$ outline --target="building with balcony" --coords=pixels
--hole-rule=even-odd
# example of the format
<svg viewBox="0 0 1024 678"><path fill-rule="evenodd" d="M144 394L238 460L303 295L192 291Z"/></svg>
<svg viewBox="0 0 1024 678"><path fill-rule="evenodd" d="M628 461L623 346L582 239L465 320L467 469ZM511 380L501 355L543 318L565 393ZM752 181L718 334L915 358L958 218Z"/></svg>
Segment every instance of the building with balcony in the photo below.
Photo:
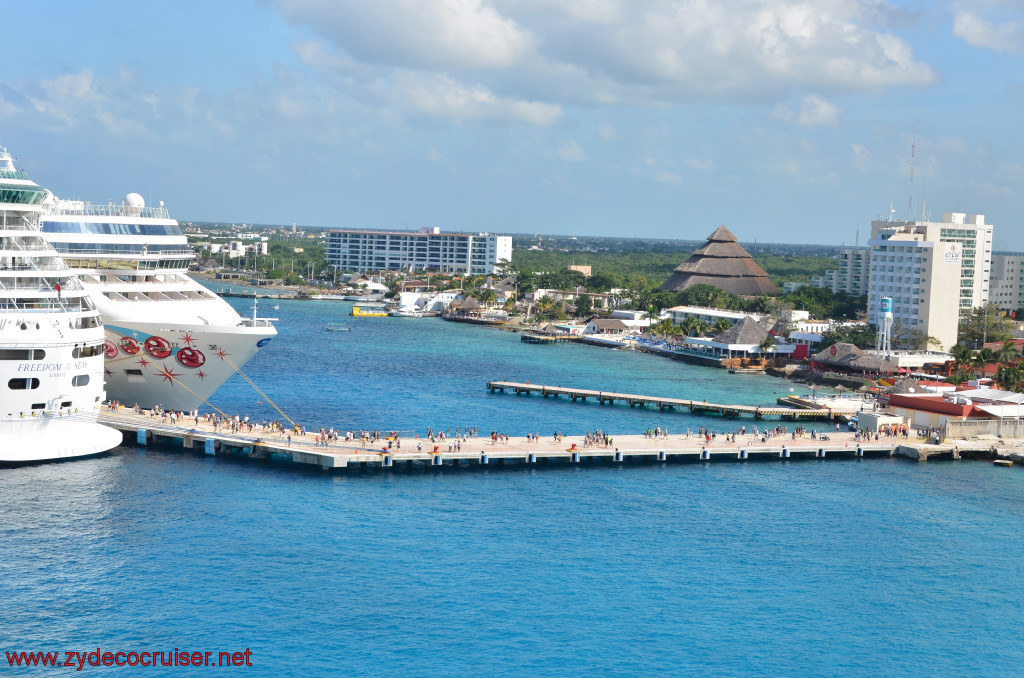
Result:
<svg viewBox="0 0 1024 678"><path fill-rule="evenodd" d="M396 271L434 271L446 273L464 273L474 275L493 275L496 264L502 260L512 260L512 237L487 234L443 233L437 228L423 228L416 232L337 229L326 232L326 257L328 265L342 272L391 270Z"/></svg>

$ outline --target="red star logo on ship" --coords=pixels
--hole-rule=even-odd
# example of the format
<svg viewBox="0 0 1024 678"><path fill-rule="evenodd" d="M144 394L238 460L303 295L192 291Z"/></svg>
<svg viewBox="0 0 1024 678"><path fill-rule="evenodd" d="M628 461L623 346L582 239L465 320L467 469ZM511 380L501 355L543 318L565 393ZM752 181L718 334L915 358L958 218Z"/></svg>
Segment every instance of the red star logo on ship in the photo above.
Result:
<svg viewBox="0 0 1024 678"><path fill-rule="evenodd" d="M186 345L190 346L195 340L189 332L185 332L182 338L182 340Z"/></svg>
<svg viewBox="0 0 1024 678"><path fill-rule="evenodd" d="M160 372L159 373L162 377L173 385L174 382L180 375L174 373L164 364Z"/></svg>
<svg viewBox="0 0 1024 678"><path fill-rule="evenodd" d="M109 369L108 368L104 368L105 375L108 376L112 376L113 372Z"/></svg>
<svg viewBox="0 0 1024 678"><path fill-rule="evenodd" d="M145 367L149 365L150 364L152 364L144 358L140 358L137 362L141 367Z"/></svg>
<svg viewBox="0 0 1024 678"><path fill-rule="evenodd" d="M221 349L217 351L217 356L222 360L228 356L230 354L228 354Z"/></svg>
<svg viewBox="0 0 1024 678"><path fill-rule="evenodd" d="M196 376L200 378L202 380L204 380L207 375L207 374L200 370L200 371L197 372Z"/></svg>

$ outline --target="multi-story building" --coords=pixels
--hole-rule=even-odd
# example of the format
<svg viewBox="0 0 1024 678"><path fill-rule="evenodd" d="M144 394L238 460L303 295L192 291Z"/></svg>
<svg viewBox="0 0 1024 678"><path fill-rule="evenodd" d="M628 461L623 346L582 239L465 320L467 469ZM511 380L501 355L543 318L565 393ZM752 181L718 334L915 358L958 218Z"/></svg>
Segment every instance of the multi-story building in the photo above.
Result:
<svg viewBox="0 0 1024 678"><path fill-rule="evenodd" d="M993 254L992 259L989 299L998 309L1005 311L1009 314L1024 307L1024 254L1018 253Z"/></svg>
<svg viewBox="0 0 1024 678"><path fill-rule="evenodd" d="M498 261L512 259L512 237L487 234L442 233L439 228L423 228L418 232L402 232L340 229L327 231L326 254L328 265L341 271L398 270L425 270L449 273L492 274Z"/></svg>
<svg viewBox="0 0 1024 678"><path fill-rule="evenodd" d="M922 235L925 241L937 243L959 243L962 247L961 253L962 261L960 290L957 296L960 313L966 313L975 308L982 307L988 302L992 255L992 241L993 225L984 223L984 215L968 215L964 213L944 213L941 222L921 221L872 221L872 238L876 239L880 232L898 228L905 232L913 232Z"/></svg>
<svg viewBox="0 0 1024 678"><path fill-rule="evenodd" d="M852 296L860 296L867 294L870 266L870 250L866 248L844 248L838 257L839 269L826 271L822 276L812 277L811 284L817 287L829 289L834 293L846 293Z"/></svg>
<svg viewBox="0 0 1024 678"><path fill-rule="evenodd" d="M875 222L869 244L871 263L868 297L869 323L879 325L880 297L891 297L895 335L914 330L936 341L928 343L927 349L949 349L957 343L962 289L964 248L960 242L943 242L928 237L934 233L911 224L895 222Z"/></svg>

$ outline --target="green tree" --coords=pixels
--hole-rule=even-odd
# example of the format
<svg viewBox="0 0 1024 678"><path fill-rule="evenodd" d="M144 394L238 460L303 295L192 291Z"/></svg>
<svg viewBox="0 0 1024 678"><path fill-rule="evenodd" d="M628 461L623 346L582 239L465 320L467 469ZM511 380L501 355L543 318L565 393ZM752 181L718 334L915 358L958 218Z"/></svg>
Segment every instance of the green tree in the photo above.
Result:
<svg viewBox="0 0 1024 678"><path fill-rule="evenodd" d="M584 294L579 294L576 300L576 316L588 317L592 312L593 310L593 303L591 297Z"/></svg>
<svg viewBox="0 0 1024 678"><path fill-rule="evenodd" d="M983 343L992 342L1005 342L1013 337L1013 322L1009 319L1000 316L999 311L992 303L985 306L974 309L960 320L959 339L971 346L980 347Z"/></svg>
<svg viewBox="0 0 1024 678"><path fill-rule="evenodd" d="M954 360L954 371L962 371L971 364L972 352L970 348L964 344L957 344L950 349L950 353Z"/></svg>
<svg viewBox="0 0 1024 678"><path fill-rule="evenodd" d="M1021 359L1021 352L1012 340L1006 340L996 353L996 358L997 362L1007 366L1017 362Z"/></svg>

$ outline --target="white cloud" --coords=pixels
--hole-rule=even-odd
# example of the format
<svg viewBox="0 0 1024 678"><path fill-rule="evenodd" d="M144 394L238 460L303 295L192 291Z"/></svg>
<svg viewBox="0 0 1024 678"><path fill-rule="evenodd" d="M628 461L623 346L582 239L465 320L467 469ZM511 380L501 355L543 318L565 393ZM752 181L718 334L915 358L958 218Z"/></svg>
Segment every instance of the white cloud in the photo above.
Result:
<svg viewBox="0 0 1024 678"><path fill-rule="evenodd" d="M575 140L562 141L554 155L565 162L583 162L587 159L583 150Z"/></svg>
<svg viewBox="0 0 1024 678"><path fill-rule="evenodd" d="M954 13L953 33L972 46L981 47L1011 54L1020 54L1024 45L1024 24L1017 21L994 22L986 19L971 11L959 10Z"/></svg>
<svg viewBox="0 0 1024 678"><path fill-rule="evenodd" d="M598 138L604 141L611 141L619 139L618 133L614 126L606 124L602 124L597 127Z"/></svg>
<svg viewBox="0 0 1024 678"><path fill-rule="evenodd" d="M816 96L807 96L802 101L799 110L795 112L783 104L779 104L770 111L770 116L785 123L796 124L802 127L836 126L842 114L842 109L828 101Z"/></svg>
<svg viewBox="0 0 1024 678"><path fill-rule="evenodd" d="M870 161L871 155L870 150L865 146L858 144L852 144L851 148L854 158L854 162L859 166L865 166Z"/></svg>
<svg viewBox="0 0 1024 678"><path fill-rule="evenodd" d="M405 103L421 113L458 122L526 123L532 125L545 126L553 124L561 114L561 108L556 105L497 96L484 86L467 86L447 76L441 75L424 77L409 72L398 76L391 95L395 103Z"/></svg>
<svg viewBox="0 0 1024 678"><path fill-rule="evenodd" d="M804 99L800 111L797 116L797 123L804 127L831 126L836 125L842 112L840 108L832 103L815 96L809 96Z"/></svg>
<svg viewBox="0 0 1024 678"><path fill-rule="evenodd" d="M630 105L670 105L688 102L734 103L786 101L794 91L811 91L827 97L849 92L876 92L892 87L931 85L939 79L929 64L919 61L907 43L884 28L896 14L885 0L631 0L403 0L275 0L285 17L316 32L322 41L296 44L301 60L324 71L355 79L348 86L380 87L404 78L443 80L444 90L486 91L498 101L518 102L521 114L504 117L508 123L549 124L550 112L539 114L538 106L584 105L594 107ZM803 113L805 125L835 124L839 111L827 104ZM455 122L465 122L462 106L454 106Z"/></svg>
<svg viewBox="0 0 1024 678"><path fill-rule="evenodd" d="M683 178L679 175L677 173L666 170L655 172L654 177L659 183L672 184L679 184L683 183Z"/></svg>
<svg viewBox="0 0 1024 678"><path fill-rule="evenodd" d="M434 145L430 145L424 155L424 158L430 161L435 162L447 162L448 160L444 155L440 153Z"/></svg>
<svg viewBox="0 0 1024 678"><path fill-rule="evenodd" d="M530 35L510 18L501 14L491 3L480 0L378 0L372 3L361 0L280 0L278 4L285 16L298 23L306 24L357 59L367 62L403 67L466 70L504 68L517 62L530 47Z"/></svg>

